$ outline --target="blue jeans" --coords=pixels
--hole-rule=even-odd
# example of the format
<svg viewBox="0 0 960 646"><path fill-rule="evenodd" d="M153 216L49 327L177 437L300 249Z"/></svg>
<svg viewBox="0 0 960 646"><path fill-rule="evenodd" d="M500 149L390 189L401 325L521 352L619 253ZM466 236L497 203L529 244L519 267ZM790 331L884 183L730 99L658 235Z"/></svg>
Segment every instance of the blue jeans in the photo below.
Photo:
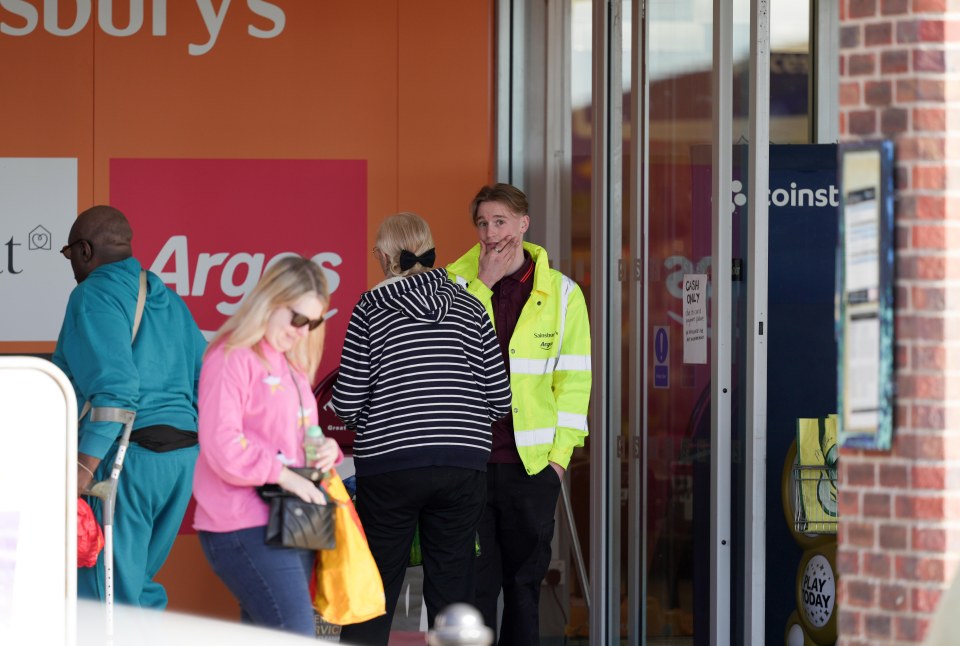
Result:
<svg viewBox="0 0 960 646"><path fill-rule="evenodd" d="M316 633L313 605L309 592L309 583L313 574L315 551L265 545L264 540L265 528L261 526L229 532L198 532L202 548L211 567L239 602L243 619L258 626L273 628L314 637Z"/></svg>

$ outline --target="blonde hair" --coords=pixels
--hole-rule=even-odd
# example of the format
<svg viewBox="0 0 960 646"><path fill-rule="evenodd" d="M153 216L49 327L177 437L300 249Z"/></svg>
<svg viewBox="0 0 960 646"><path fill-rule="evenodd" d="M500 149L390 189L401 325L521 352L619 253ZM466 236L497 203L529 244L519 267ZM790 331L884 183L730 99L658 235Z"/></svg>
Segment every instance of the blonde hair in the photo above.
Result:
<svg viewBox="0 0 960 646"><path fill-rule="evenodd" d="M430 228L426 221L415 213L409 212L402 212L387 217L380 226L377 237L376 246L387 259L387 270L390 276L405 277L433 269L417 263L412 267L404 271L400 269L399 260L401 252L405 250L419 256L429 250L435 248Z"/></svg>
<svg viewBox="0 0 960 646"><path fill-rule="evenodd" d="M329 305L329 295L325 277L319 266L311 260L298 256L287 256L269 266L256 285L243 301L237 311L223 324L209 344L207 352L222 343L227 351L237 348L250 348L263 358L259 345L265 334L269 318L277 308L290 306L306 294L313 293L319 298L326 310ZM320 325L302 338L285 354L290 363L313 380L322 356L325 325Z"/></svg>

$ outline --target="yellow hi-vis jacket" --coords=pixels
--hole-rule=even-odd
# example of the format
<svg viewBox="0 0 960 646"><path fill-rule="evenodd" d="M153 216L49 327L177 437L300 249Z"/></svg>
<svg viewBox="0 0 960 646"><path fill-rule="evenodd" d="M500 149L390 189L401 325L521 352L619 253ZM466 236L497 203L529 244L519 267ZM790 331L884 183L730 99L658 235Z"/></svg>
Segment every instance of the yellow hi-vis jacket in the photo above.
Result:
<svg viewBox="0 0 960 646"><path fill-rule="evenodd" d="M523 246L535 263L532 293L523 308L509 344L509 363L514 434L520 457L528 474L537 474L552 461L567 469L574 448L582 446L588 433L587 416L591 385L591 341L588 315L582 291L574 281L549 266L546 250L525 241ZM447 267L448 274L482 302L493 322L492 291L478 278L479 244Z"/></svg>

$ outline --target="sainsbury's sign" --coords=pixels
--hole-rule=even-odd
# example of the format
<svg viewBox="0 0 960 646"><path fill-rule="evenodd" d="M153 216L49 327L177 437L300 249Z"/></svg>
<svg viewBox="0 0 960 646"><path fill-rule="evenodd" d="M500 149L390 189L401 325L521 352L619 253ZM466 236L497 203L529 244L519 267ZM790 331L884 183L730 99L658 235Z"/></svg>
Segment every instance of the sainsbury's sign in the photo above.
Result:
<svg viewBox="0 0 960 646"><path fill-rule="evenodd" d="M115 37L130 37L145 30L155 37L168 37L168 0L114 0L98 0L96 18L92 16L93 0L43 0L42 4L37 0L0 0L0 35L21 37L30 35L39 29L57 37L70 37L80 33L93 21L103 33ZM204 41L186 45L190 56L200 56L212 50L227 19L247 21L247 34L253 38L266 39L275 38L285 30L286 14L276 3L263 0L245 0L245 7L240 7L239 1L231 7L231 0L221 0L218 5L212 0L177 0L178 8L190 5L194 23L203 25ZM149 14L145 11L149 3Z"/></svg>

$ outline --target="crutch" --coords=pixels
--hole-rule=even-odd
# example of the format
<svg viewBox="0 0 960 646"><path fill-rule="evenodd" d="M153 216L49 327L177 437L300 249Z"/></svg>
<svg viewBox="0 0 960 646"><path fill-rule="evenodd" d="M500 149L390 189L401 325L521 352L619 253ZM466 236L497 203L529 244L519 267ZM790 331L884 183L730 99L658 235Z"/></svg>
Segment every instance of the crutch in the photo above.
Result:
<svg viewBox="0 0 960 646"><path fill-rule="evenodd" d="M113 578L113 522L118 482L136 413L127 409L111 407L96 407L90 409L90 421L95 422L118 422L124 425L111 471L108 479L93 483L85 493L102 500L102 511L101 518L104 536L105 598L106 612L106 632L108 640L112 642L113 632L113 611L114 601Z"/></svg>

